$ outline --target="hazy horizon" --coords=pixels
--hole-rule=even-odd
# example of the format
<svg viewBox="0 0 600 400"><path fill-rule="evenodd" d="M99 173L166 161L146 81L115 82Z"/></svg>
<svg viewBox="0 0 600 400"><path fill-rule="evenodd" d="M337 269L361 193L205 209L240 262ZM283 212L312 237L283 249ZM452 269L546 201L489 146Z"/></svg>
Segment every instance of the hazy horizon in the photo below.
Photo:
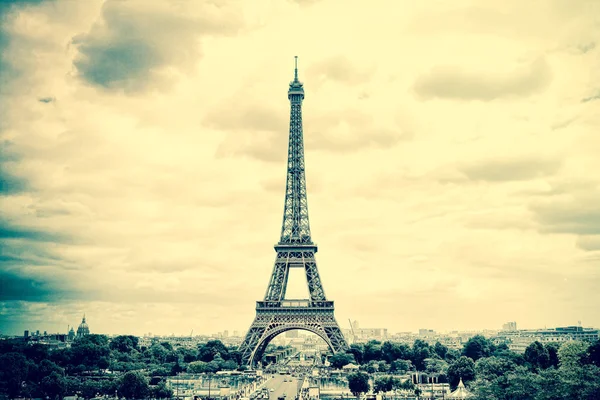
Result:
<svg viewBox="0 0 600 400"><path fill-rule="evenodd" d="M499 329L505 322L516 321L520 329L578 325L600 327L600 178L594 173L600 166L600 45L599 2L591 0L489 1L466 0L422 2L380 0L370 3L336 0L179 2L34 0L1 4L0 67L0 334L22 334L25 329L56 331L78 325L85 312L92 333L171 334L247 330L255 315L255 301L263 299L272 270L282 221L289 115L288 84L293 78L294 56L299 56L299 77L306 91L303 110L308 196L312 237L319 247L316 260L327 298L335 302L338 325L346 330L349 317L364 327L387 328L390 333L433 329L437 331ZM291 270L288 298L303 298L308 293L302 272Z"/></svg>

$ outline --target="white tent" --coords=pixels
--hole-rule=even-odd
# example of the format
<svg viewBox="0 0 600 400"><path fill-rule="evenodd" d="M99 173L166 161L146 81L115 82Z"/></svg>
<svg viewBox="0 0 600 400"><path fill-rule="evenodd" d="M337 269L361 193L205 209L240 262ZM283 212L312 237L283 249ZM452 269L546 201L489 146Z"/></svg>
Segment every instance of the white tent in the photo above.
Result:
<svg viewBox="0 0 600 400"><path fill-rule="evenodd" d="M451 393L448 397L450 399L465 399L469 398L473 396L466 388L461 378L456 390Z"/></svg>

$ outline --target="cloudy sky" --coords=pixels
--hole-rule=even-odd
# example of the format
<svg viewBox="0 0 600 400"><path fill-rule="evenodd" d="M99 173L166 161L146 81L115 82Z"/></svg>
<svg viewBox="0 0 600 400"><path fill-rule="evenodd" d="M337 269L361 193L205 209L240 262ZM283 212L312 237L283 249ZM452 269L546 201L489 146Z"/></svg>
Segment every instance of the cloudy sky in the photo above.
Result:
<svg viewBox="0 0 600 400"><path fill-rule="evenodd" d="M293 56L299 55L300 77L305 84L304 123L309 204L313 238L319 246L317 261L327 296L335 301L338 323L346 329L350 317L364 327L386 327L394 332L429 328L439 330L499 328L507 320L525 328L577 324L600 327L600 95L600 3L595 0L446 0L410 1L288 0L100 1L45 1L1 2L0 143L0 332L20 335L24 329L64 331L86 313L92 332L175 334L246 330L254 317L254 302L263 298L273 265L283 210L289 110L287 87L293 76ZM308 291L301 270L292 270L288 298L304 297Z"/></svg>

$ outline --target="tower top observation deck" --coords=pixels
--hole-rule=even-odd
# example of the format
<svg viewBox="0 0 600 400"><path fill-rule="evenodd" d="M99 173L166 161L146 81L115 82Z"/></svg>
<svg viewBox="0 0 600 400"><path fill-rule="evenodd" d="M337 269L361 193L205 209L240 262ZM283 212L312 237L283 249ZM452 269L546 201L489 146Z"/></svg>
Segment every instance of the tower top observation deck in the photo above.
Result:
<svg viewBox="0 0 600 400"><path fill-rule="evenodd" d="M299 57L295 56L295 71L294 80L290 82L289 87L288 95L288 99L292 100L297 100L301 102L304 98L304 94L303 83L299 81L298 76L298 58Z"/></svg>

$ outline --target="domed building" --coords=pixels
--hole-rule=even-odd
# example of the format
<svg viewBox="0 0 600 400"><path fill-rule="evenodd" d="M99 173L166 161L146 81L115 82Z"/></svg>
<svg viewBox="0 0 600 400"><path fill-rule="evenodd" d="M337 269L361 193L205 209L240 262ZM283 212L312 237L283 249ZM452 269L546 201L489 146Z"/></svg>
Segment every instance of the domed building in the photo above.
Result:
<svg viewBox="0 0 600 400"><path fill-rule="evenodd" d="M75 337L75 332L73 327L70 327L70 331L69 329L67 337L69 341L73 341Z"/></svg>
<svg viewBox="0 0 600 400"><path fill-rule="evenodd" d="M77 330L77 337L81 337L89 334L90 332L89 327L86 322L85 313L82 320L82 321Z"/></svg>

